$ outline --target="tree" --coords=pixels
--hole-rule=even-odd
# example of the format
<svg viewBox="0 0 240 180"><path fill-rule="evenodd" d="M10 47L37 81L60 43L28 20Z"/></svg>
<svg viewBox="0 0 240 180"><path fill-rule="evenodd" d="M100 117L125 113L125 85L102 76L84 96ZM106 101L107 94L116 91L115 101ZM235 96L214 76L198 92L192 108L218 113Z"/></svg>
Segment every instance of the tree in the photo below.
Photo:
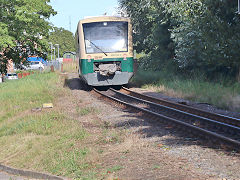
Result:
<svg viewBox="0 0 240 180"><path fill-rule="evenodd" d="M233 77L237 76L240 82L240 33L240 16L236 13L237 9L237 0L178 0L118 0L121 7L133 21L134 37L135 48L140 52L142 51L148 54L148 58L145 62L150 69L161 70L167 68L174 66L177 61L177 68L181 70L187 74L198 71L212 78L219 74Z"/></svg>
<svg viewBox="0 0 240 180"><path fill-rule="evenodd" d="M175 59L179 62L179 66L187 72L200 71L210 77L210 76L214 77L214 74L222 74L233 77L238 74L240 63L239 59L240 55L239 47L240 49L240 17L236 14L237 8L237 1L231 0L188 0L183 1L179 0L170 1L168 0L163 0L165 7L168 11L166 11L171 17L171 22L176 23L173 26L171 33L176 46L175 49Z"/></svg>
<svg viewBox="0 0 240 180"><path fill-rule="evenodd" d="M173 42L171 39L171 34L169 30L171 25L169 19L164 12L164 7L161 2L162 1L156 0L119 0L121 11L125 12L131 18L133 26L133 32L134 30L133 36L134 48L139 52L143 52L148 55L148 58L142 62L145 68L156 70L160 70L165 69L168 65L173 63L174 49Z"/></svg>
<svg viewBox="0 0 240 180"><path fill-rule="evenodd" d="M48 44L47 39L49 31L51 28L50 24L47 20L51 15L55 15L56 13L49 4L50 0L0 0L0 53L0 73L6 72L8 60L12 60L18 67L22 63L26 63L26 59L28 56L33 54L45 58L48 50Z"/></svg>
<svg viewBox="0 0 240 180"><path fill-rule="evenodd" d="M62 56L64 52L69 51L73 52L74 50L75 52L75 44L74 37L73 33L69 31L64 29L65 28L60 28L54 27L54 30L50 33L49 40L49 41L53 43L53 45L55 44L59 44L60 48L59 47L60 55L61 56Z"/></svg>

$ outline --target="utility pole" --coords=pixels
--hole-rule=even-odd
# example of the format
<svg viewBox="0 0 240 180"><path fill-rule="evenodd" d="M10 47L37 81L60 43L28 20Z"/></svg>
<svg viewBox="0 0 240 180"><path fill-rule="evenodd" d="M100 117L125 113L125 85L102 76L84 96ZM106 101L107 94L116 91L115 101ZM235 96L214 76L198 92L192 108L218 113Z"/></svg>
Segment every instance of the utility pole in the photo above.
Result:
<svg viewBox="0 0 240 180"><path fill-rule="evenodd" d="M58 51L58 62L59 60L59 44L55 44L56 47L57 45Z"/></svg>
<svg viewBox="0 0 240 180"><path fill-rule="evenodd" d="M52 45L53 46L52 42L49 42L49 43L51 47L51 62L52 60L52 47L53 49Z"/></svg>
<svg viewBox="0 0 240 180"><path fill-rule="evenodd" d="M56 60L55 57L55 47L53 47L54 53L54 62Z"/></svg>
<svg viewBox="0 0 240 180"><path fill-rule="evenodd" d="M69 28L71 32L71 16L69 16Z"/></svg>

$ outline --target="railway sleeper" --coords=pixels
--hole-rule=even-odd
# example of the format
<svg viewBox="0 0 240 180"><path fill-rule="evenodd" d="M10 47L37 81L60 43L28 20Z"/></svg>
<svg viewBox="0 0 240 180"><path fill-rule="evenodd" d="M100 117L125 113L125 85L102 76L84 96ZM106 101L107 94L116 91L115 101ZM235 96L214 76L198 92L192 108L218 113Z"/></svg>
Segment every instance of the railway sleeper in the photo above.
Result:
<svg viewBox="0 0 240 180"><path fill-rule="evenodd" d="M230 147L231 151L233 149L237 151L239 151L240 149L240 141L235 140L224 136L220 134L215 133L208 130L204 129L198 127L176 119L159 114L155 112L151 112L150 110L144 109L141 108L128 103L124 102L113 97L107 97L113 100L111 101L116 101L120 103L125 105L126 107L140 111L144 112L142 113L144 114L148 114L153 120L153 117L155 117L154 119L157 119L165 123L167 122L168 124L170 121L174 124L172 125L175 126L174 123L186 132L187 131L192 133L198 136L208 140L211 139L215 139L217 143L214 143L215 145L218 144L220 145L223 144L228 147Z"/></svg>

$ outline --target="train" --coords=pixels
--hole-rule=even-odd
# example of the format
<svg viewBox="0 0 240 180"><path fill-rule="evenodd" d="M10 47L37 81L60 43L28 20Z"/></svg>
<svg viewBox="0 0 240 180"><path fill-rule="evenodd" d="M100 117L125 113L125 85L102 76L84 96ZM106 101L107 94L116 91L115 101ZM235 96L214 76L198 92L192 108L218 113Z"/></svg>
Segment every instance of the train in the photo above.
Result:
<svg viewBox="0 0 240 180"><path fill-rule="evenodd" d="M133 75L133 55L132 32L132 26L130 18L119 17L109 16L101 16L99 17L93 17L87 18L80 20L78 24L77 29L75 36L76 46L76 56L78 63L78 69L79 77L85 81L88 85L93 86L100 86L123 85L127 84Z"/></svg>
<svg viewBox="0 0 240 180"><path fill-rule="evenodd" d="M67 63L75 61L76 57L76 53L75 52L65 51L63 54L63 61L62 59L63 63Z"/></svg>

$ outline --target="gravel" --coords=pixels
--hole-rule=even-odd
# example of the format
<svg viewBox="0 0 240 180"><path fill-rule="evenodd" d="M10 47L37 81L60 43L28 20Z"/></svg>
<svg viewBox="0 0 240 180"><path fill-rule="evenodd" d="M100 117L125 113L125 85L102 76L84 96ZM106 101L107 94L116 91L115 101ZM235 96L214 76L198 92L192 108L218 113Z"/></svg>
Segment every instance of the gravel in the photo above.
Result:
<svg viewBox="0 0 240 180"><path fill-rule="evenodd" d="M78 87L79 80L76 78L77 74L70 74L69 76L70 88L76 96L84 102L86 101L88 104L101 110L98 118L105 122L108 122L113 128L126 130L129 136L126 139L124 145L115 145L114 147L108 146L108 151L102 162L102 166L112 165L117 163L124 167L115 174L122 179L223 179L240 179L240 159L239 155L232 152L226 152L222 150L210 148L199 143L199 139L178 131L169 126L164 125L140 114L124 109L120 109L117 105L101 100L82 89ZM240 115L233 112L218 110L207 104L198 104L187 101L186 104L206 110L227 115L233 115L236 117L240 117ZM185 100L168 97L161 94L134 88L132 90L153 96L170 100L177 102L185 102Z"/></svg>

